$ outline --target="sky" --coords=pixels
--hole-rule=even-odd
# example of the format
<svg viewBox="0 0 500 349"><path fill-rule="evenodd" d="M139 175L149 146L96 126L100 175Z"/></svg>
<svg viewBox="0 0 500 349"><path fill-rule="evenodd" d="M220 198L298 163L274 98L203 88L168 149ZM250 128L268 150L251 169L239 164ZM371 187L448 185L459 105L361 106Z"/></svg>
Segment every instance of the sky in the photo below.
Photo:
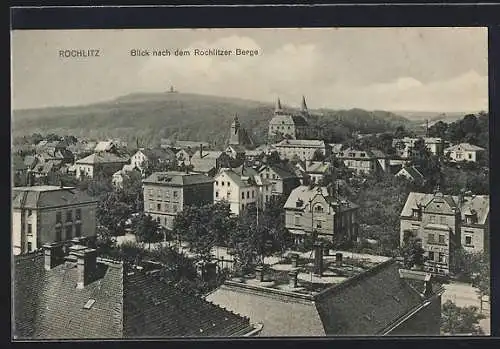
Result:
<svg viewBox="0 0 500 349"><path fill-rule="evenodd" d="M323 108L341 109L350 108L415 111L454 112L488 110L487 28L299 28L295 29L193 29L63 30L32 30L11 32L12 80L12 104L14 109L91 104L138 92L164 92L172 85L180 92L236 97L272 103L279 96L283 104L295 107L300 104L301 96L305 95L310 109ZM196 48L204 49L215 48L231 50L259 50L257 56L173 56L174 49L192 50ZM99 50L99 57L61 58L58 51L72 49ZM168 57L136 57L129 55L132 49L148 50L167 49L173 54Z"/></svg>

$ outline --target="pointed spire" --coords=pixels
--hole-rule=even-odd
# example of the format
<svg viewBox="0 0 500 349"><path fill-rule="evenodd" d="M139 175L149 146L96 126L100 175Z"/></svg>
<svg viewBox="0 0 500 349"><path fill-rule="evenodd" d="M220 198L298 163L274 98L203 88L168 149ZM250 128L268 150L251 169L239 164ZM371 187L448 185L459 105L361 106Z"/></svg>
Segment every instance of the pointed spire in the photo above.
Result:
<svg viewBox="0 0 500 349"><path fill-rule="evenodd" d="M282 110L281 101L280 103L280 98L278 97L276 102L275 111L278 112L276 111L280 111Z"/></svg>
<svg viewBox="0 0 500 349"><path fill-rule="evenodd" d="M307 113L308 111L307 104L306 106L305 96L302 96L301 109L301 110L303 113Z"/></svg>

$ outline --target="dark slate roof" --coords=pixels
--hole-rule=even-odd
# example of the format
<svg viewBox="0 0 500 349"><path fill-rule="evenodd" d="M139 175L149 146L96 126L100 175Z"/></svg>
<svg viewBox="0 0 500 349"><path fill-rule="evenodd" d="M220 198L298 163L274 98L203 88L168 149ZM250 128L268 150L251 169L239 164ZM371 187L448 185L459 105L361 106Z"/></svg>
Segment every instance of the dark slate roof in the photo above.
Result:
<svg viewBox="0 0 500 349"><path fill-rule="evenodd" d="M397 320L407 314L417 306L424 303L418 292L408 285L407 281L399 277L399 264L394 260L389 260L363 273L325 291L317 297L316 305L324 326L327 335L375 335L380 334Z"/></svg>
<svg viewBox="0 0 500 349"><path fill-rule="evenodd" d="M275 164L264 164L257 172L261 173L267 168L268 168L275 172L280 178L280 179L297 178L297 176L294 170L290 169L284 168L284 166L280 166Z"/></svg>
<svg viewBox="0 0 500 349"><path fill-rule="evenodd" d="M139 151L143 153L148 159L153 160L160 160L164 161L171 160L175 159L175 154L171 149L159 148L154 148L152 149L140 149Z"/></svg>
<svg viewBox="0 0 500 349"><path fill-rule="evenodd" d="M44 270L44 256L40 253L14 257L14 334L16 339L81 339L147 337L166 338L170 337L243 336L253 330L248 319L221 308L161 280L157 277L138 271L132 274L125 271L123 264L99 259L97 265L97 278L82 289L76 289L77 273L74 263L68 262L59 265L49 271ZM84 305L91 299L96 300L90 309L85 309Z"/></svg>
<svg viewBox="0 0 500 349"><path fill-rule="evenodd" d="M200 184L209 183L213 183L213 179L203 174L191 172L189 173L178 171L170 171L168 172L156 172L151 175L142 182L146 183L159 184L163 184L177 186L193 185Z"/></svg>
<svg viewBox="0 0 500 349"><path fill-rule="evenodd" d="M34 186L30 187L14 187L12 190L12 208L22 208L37 209L54 207L59 206L65 206L86 203L96 202L98 201L84 192L71 187L67 187L61 188L57 186Z"/></svg>
<svg viewBox="0 0 500 349"><path fill-rule="evenodd" d="M235 334L245 334L252 330L249 319L225 310L213 304L170 285L156 277L146 275L142 273L135 273L124 280L124 337L148 337L152 338L159 337L206 337L231 336Z"/></svg>
<svg viewBox="0 0 500 349"><path fill-rule="evenodd" d="M250 287L233 282L227 282L207 296L208 300L246 316L250 316L252 321L263 323L262 336L330 336L353 335L382 335L399 320L425 302L427 298L421 296L419 291L422 287L415 288L415 285L400 277L398 264L393 258L369 270L338 284L328 288L316 295L305 298L293 292L284 293L262 288ZM439 291L437 286L434 291Z"/></svg>
<svg viewBox="0 0 500 349"><path fill-rule="evenodd" d="M77 160L76 163L79 164L89 164L110 163L127 163L129 160L128 156L118 156L112 153L104 152L98 152L100 153L95 153L88 156L82 159Z"/></svg>

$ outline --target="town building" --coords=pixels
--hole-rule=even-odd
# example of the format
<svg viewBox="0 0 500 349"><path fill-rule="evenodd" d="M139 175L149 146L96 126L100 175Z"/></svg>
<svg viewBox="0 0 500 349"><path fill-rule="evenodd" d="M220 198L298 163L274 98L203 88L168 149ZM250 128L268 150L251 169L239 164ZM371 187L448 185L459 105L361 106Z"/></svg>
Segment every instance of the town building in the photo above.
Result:
<svg viewBox="0 0 500 349"><path fill-rule="evenodd" d="M134 176L136 176L140 178L142 177L142 171L133 164L125 164L122 169L114 173L112 177L112 183L114 187L119 188L123 188L123 184L125 179L130 179Z"/></svg>
<svg viewBox="0 0 500 349"><path fill-rule="evenodd" d="M349 148L342 150L338 153L337 158L343 161L345 166L353 171L357 174L362 174L381 173L389 171L389 161L387 156L382 152L376 149L364 150L360 150L352 148Z"/></svg>
<svg viewBox="0 0 500 349"><path fill-rule="evenodd" d="M331 154L337 156L340 151L342 150L343 144L341 143L330 143L328 144L331 150Z"/></svg>
<svg viewBox="0 0 500 349"><path fill-rule="evenodd" d="M184 158L186 154L182 153L176 154L179 160L179 164L192 165L192 171L195 172L205 174L213 177L221 167L230 167L235 165L234 160L231 156L222 151L207 151L200 145L199 150L194 152L190 156L187 152L188 157L187 162ZM237 162L239 163L243 162L238 160Z"/></svg>
<svg viewBox="0 0 500 349"><path fill-rule="evenodd" d="M333 167L330 161L301 161L296 164L296 168L302 173L302 177L307 178L309 183L317 183L317 184L321 183L327 179L327 177L331 176L333 172Z"/></svg>
<svg viewBox="0 0 500 349"><path fill-rule="evenodd" d="M285 226L294 237L296 245L303 242L305 235L315 235L327 241L340 244L356 241L358 232L358 214L359 206L347 200L334 195L332 186L327 187L323 186L299 186L292 191L287 200L284 206L285 214Z"/></svg>
<svg viewBox="0 0 500 349"><path fill-rule="evenodd" d="M76 176L78 179L89 178L93 178L101 174L102 175L111 177L117 171L121 169L124 165L129 163L129 157L108 152L101 152L92 154L82 159L80 159L75 162L76 172Z"/></svg>
<svg viewBox="0 0 500 349"><path fill-rule="evenodd" d="M14 255L27 253L41 248L44 243L56 242L69 240L75 237L96 237L96 213L98 200L72 187L50 186L29 186L27 187L13 187L12 192L12 239Z"/></svg>
<svg viewBox="0 0 500 349"><path fill-rule="evenodd" d="M145 148L141 148L132 155L130 161L131 165L140 170L144 173L144 170L149 166L153 166L163 164L167 164L176 160L176 156L174 152L170 149L158 148L149 149Z"/></svg>
<svg viewBox="0 0 500 349"><path fill-rule="evenodd" d="M489 247L489 195L473 195L469 192L459 196L445 195L439 192L432 194L410 192L400 216L400 240L403 247L405 239L409 234L420 239L427 258L425 265L426 269L434 273L445 274L450 274L450 258L453 258L453 251L461 247L470 252L488 251Z"/></svg>
<svg viewBox="0 0 500 349"><path fill-rule="evenodd" d="M270 120L269 125L268 137L270 142L274 142L285 138L292 139L304 139L310 135L310 127L307 120L309 116L309 112L305 101L305 97L302 98L301 109L299 113L283 109L279 97L277 100L273 118Z"/></svg>
<svg viewBox="0 0 500 349"><path fill-rule="evenodd" d="M44 245L44 253L34 253L24 256L16 256L14 260L13 295L13 332L14 340L50 340L73 339L71 340L137 338L160 339L187 337L213 337L252 336L257 335L260 330L259 326L251 324L249 319L210 303L191 293L163 280L152 271L136 269L119 262L99 257L96 250L79 244L72 245L66 254L61 245Z"/></svg>
<svg viewBox="0 0 500 349"><path fill-rule="evenodd" d="M274 196L283 196L287 197L291 193L293 189L297 188L300 184L301 178L297 176L293 169L287 167L282 164L277 164L265 163L257 170L261 178L270 182L271 184L271 194Z"/></svg>
<svg viewBox="0 0 500 349"><path fill-rule="evenodd" d="M482 153L484 153L485 149L468 143L461 143L456 145L449 147L445 149L445 155L449 158L451 162L459 162L463 161L472 162L477 162L480 158Z"/></svg>
<svg viewBox="0 0 500 349"><path fill-rule="evenodd" d="M144 212L154 218L164 227L172 230L174 217L187 206L213 203L214 195L214 179L203 174L191 172L170 171L168 172L155 172L143 181L144 203Z"/></svg>
<svg viewBox="0 0 500 349"><path fill-rule="evenodd" d="M411 151L417 141L421 139L425 142L424 143L431 153L438 156L443 155L444 149L448 146L448 142L438 137L425 137L419 138L409 137L405 137L400 139L393 139L393 147L395 150L395 155L400 158L404 159L408 159L411 155Z"/></svg>
<svg viewBox="0 0 500 349"><path fill-rule="evenodd" d="M417 167L413 166L403 166L400 170L396 172L395 176L398 177L403 177L415 183L423 184L425 182L425 178L423 174L421 173Z"/></svg>
<svg viewBox="0 0 500 349"><path fill-rule="evenodd" d="M319 153L325 157L330 155L330 151L328 145L324 141L320 140L289 139L285 139L280 142L274 145L274 146L282 159L296 160L297 159L304 161L308 161L314 158L315 153Z"/></svg>
<svg viewBox="0 0 500 349"><path fill-rule="evenodd" d="M241 124L237 115L235 115L231 125L230 132L228 140L228 145L245 147L243 148L247 149L251 149L255 148L255 145L247 130L241 126Z"/></svg>
<svg viewBox="0 0 500 349"><path fill-rule="evenodd" d="M378 256L376 260L371 258L364 262L360 259L349 257L340 253L334 256L325 256L315 247L313 259L310 252L301 256L290 254L291 262L283 262L256 269L255 274L226 280L224 284L206 296L207 300L227 309L247 317L263 325L260 336L269 337L380 336L414 335L440 335L442 285L429 274L424 272L402 269L394 259Z"/></svg>
<svg viewBox="0 0 500 349"><path fill-rule="evenodd" d="M221 169L214 179L214 202L219 202L224 201L228 203L233 214L238 215L249 205L254 205L262 211L271 200L271 182L266 179L262 179L257 171L252 168L248 168L243 165L238 168Z"/></svg>

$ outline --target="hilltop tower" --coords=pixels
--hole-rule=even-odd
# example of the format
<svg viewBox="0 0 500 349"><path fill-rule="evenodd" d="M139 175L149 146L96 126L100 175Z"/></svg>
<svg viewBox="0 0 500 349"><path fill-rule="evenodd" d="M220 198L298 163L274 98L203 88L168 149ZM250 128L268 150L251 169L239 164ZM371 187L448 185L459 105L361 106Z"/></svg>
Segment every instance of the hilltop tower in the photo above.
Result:
<svg viewBox="0 0 500 349"><path fill-rule="evenodd" d="M237 115L235 115L233 121L231 125L231 131L229 140L229 144L231 145L235 145L240 144L240 131L241 125Z"/></svg>

